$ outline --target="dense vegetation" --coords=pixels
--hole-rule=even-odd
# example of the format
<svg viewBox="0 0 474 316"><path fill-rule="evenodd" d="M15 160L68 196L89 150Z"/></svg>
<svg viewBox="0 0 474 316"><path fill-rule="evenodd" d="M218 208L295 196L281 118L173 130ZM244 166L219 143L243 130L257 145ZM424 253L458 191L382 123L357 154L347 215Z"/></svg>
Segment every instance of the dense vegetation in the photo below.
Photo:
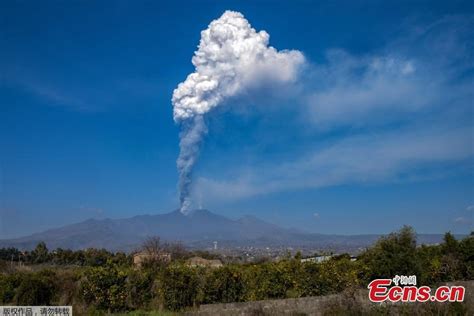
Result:
<svg viewBox="0 0 474 316"><path fill-rule="evenodd" d="M417 275L418 284L434 285L441 282L474 279L474 234L458 241L449 232L445 235L444 242L438 245L417 246L415 233L410 227L404 227L399 231L382 238L373 246L364 251L355 262L347 255L339 255L321 263L301 262L299 254L276 262L269 261L251 264L229 263L220 268L188 267L184 260L193 254L185 251L180 247L168 248L173 255L172 262L158 261L149 261L140 269L133 267L131 257L123 253L112 253L105 250L90 249L82 251L58 250L50 252L44 243L40 243L32 252L23 253L14 248L0 249L0 304L37 305L57 304L74 306L76 313L114 312L135 310L158 309L176 311L206 303L251 301L272 298L288 298L323 295L340 292L346 289L364 287L374 278L398 275Z"/></svg>

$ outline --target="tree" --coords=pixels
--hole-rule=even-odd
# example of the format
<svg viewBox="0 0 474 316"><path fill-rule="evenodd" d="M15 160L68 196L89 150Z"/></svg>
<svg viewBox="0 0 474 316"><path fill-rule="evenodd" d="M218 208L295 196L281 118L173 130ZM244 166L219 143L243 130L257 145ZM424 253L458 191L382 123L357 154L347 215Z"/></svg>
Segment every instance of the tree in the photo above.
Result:
<svg viewBox="0 0 474 316"><path fill-rule="evenodd" d="M442 245L442 251L446 254L451 254L456 255L458 254L458 250L459 244L458 242L453 235L449 232L446 232L443 239L444 243Z"/></svg>
<svg viewBox="0 0 474 316"><path fill-rule="evenodd" d="M474 279L474 231L469 236L460 241L459 246L460 257L464 266L463 269L463 279L472 280Z"/></svg>
<svg viewBox="0 0 474 316"><path fill-rule="evenodd" d="M102 266L106 264L108 260L112 258L113 254L109 252L105 249L101 249L89 248L84 251L83 250L84 260L84 265L91 266Z"/></svg>
<svg viewBox="0 0 474 316"><path fill-rule="evenodd" d="M163 249L160 241L160 237L156 236L153 236L149 237L143 242L142 247L142 251L152 256L157 256L163 252Z"/></svg>
<svg viewBox="0 0 474 316"><path fill-rule="evenodd" d="M46 246L45 242L42 241L38 243L35 249L31 252L32 262L35 263L43 263L48 261L49 259L49 252L47 247Z"/></svg>
<svg viewBox="0 0 474 316"><path fill-rule="evenodd" d="M164 245L164 247L165 251L169 253L173 259L180 260L185 259L190 257L190 253L186 251L182 243L180 242L176 242L174 243L169 243Z"/></svg>
<svg viewBox="0 0 474 316"><path fill-rule="evenodd" d="M152 236L147 238L143 243L141 247L142 252L145 256L141 261L140 266L146 269L151 270L159 270L168 264L170 260L170 254L166 250L164 246L160 243L160 237L156 236Z"/></svg>
<svg viewBox="0 0 474 316"><path fill-rule="evenodd" d="M441 246L441 250L443 254L441 261L441 272L443 281L450 281L459 280L462 276L462 261L461 255L459 251L459 243L452 234L449 232L444 235L444 241Z"/></svg>
<svg viewBox="0 0 474 316"><path fill-rule="evenodd" d="M416 241L416 235L413 229L409 226L405 226L397 232L391 234L378 240L376 244L371 248L367 249L360 257L361 262L367 266L366 277L368 281L377 278L391 278L397 275L418 275L421 269L417 256Z"/></svg>
<svg viewBox="0 0 474 316"><path fill-rule="evenodd" d="M11 260L16 261L17 261L20 259L21 253L17 248L9 247L11 248L0 248L0 260L11 261Z"/></svg>

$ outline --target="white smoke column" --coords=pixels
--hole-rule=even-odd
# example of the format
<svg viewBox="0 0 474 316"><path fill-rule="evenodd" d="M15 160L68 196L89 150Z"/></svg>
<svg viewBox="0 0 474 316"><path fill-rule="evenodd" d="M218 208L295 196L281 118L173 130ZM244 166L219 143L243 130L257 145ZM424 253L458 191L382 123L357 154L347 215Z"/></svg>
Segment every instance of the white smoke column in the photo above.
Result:
<svg viewBox="0 0 474 316"><path fill-rule="evenodd" d="M203 116L216 107L221 105L228 99L236 96L240 93L267 82L284 83L295 81L300 68L305 62L302 52L291 50L278 51L269 45L269 35L264 31L256 32L240 12L226 11L219 19L212 21L207 29L201 32L201 38L199 46L192 59L195 70L173 92L172 102L174 109L174 121L181 124L182 130L180 137L180 152L177 162L179 181L181 212L186 213L191 205L190 196L191 176L193 167L197 159L202 138L208 132Z"/></svg>

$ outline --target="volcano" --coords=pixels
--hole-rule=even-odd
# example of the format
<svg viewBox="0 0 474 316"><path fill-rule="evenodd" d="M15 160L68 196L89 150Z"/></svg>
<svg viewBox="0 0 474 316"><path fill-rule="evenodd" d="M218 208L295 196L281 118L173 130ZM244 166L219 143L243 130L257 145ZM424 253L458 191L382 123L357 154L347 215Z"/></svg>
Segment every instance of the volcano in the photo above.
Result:
<svg viewBox="0 0 474 316"><path fill-rule="evenodd" d="M248 215L235 220L214 213L204 209L192 210L186 216L178 210L168 213L152 215L142 215L121 219L89 219L82 222L48 230L20 238L0 240L0 247L15 247L21 249L32 249L41 241L45 242L49 249L63 248L70 249L103 248L114 251L130 251L137 248L148 236L159 236L163 241L174 242L178 241L187 246L199 248L211 247L214 241L218 241L219 245L231 247L242 246L264 247L269 246L307 247L350 250L368 246L374 242L381 235L331 235L306 233L293 229L287 229L264 221L254 216ZM441 241L442 235L434 234L432 235L419 235L418 240L422 243L432 243Z"/></svg>

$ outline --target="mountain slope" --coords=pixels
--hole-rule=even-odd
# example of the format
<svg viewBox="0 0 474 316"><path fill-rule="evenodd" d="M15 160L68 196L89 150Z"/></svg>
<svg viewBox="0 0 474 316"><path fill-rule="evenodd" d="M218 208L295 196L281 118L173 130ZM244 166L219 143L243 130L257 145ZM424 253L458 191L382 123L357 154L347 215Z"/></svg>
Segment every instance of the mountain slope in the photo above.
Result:
<svg viewBox="0 0 474 316"><path fill-rule="evenodd" d="M43 241L52 249L59 247L63 248L80 249L91 247L105 248L114 250L121 249L127 250L137 245L147 237L157 235L166 240L172 241L193 242L207 240L248 240L262 237L268 234L288 234L284 229L249 216L238 220L232 220L205 210L196 210L188 215L184 215L178 211L156 215L141 215L124 219L105 219L99 220L91 219L78 223L33 234L25 237L7 240L0 240L0 246L12 246L29 249L34 247L39 241Z"/></svg>
<svg viewBox="0 0 474 316"><path fill-rule="evenodd" d="M252 216L245 216L237 220L233 220L206 210L196 210L185 216L178 211L156 215L141 215L130 218L120 219L90 219L82 222L48 230L43 232L20 238L5 240L0 240L0 247L16 247L22 249L32 249L39 241L44 241L50 249L61 248L78 249L93 248L105 248L111 250L123 250L128 251L134 249L149 236L160 236L163 240L172 241L178 241L197 247L209 247L212 241L219 241L219 245L236 246L287 246L337 249L355 249L368 246L377 239L380 235L358 235L354 236L311 234L305 233L292 229L285 229ZM440 242L442 235L419 235L418 240L423 243Z"/></svg>

